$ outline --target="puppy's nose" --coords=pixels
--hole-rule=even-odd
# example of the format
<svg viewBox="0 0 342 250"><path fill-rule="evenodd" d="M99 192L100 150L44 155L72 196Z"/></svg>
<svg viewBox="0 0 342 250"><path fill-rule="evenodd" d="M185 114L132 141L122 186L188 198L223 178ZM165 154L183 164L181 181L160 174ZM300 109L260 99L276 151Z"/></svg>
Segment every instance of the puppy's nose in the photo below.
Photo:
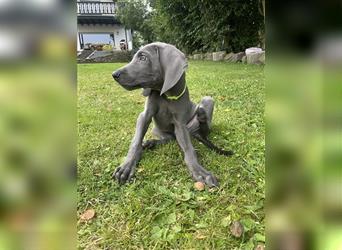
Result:
<svg viewBox="0 0 342 250"><path fill-rule="evenodd" d="M113 73L112 75L115 80L118 80L120 76L121 72L118 70L114 72Z"/></svg>

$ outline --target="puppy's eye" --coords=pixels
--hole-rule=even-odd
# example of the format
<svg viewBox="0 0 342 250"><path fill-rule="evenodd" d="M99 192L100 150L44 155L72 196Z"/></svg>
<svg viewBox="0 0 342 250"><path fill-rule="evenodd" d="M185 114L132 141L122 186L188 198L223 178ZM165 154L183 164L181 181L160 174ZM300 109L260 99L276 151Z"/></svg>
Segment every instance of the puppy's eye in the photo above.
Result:
<svg viewBox="0 0 342 250"><path fill-rule="evenodd" d="M140 61L146 61L147 59L147 57L143 55L142 54L139 58Z"/></svg>

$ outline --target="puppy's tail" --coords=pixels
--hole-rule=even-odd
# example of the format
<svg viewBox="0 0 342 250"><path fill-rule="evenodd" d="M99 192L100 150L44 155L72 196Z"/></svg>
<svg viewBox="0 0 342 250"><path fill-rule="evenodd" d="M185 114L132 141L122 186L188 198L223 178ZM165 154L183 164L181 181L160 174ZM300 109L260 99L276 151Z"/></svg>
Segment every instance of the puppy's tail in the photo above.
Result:
<svg viewBox="0 0 342 250"><path fill-rule="evenodd" d="M214 151L219 154L227 156L229 156L233 155L233 151L229 150L228 151L226 150L221 149L212 143L209 139L205 138L198 134L193 134L192 136L197 139L197 140L201 142L210 149Z"/></svg>

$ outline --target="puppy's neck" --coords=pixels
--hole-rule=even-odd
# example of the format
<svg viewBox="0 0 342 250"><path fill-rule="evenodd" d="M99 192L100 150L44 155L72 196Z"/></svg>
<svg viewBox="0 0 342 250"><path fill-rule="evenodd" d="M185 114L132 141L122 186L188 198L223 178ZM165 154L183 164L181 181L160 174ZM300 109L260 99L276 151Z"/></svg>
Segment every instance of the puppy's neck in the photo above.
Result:
<svg viewBox="0 0 342 250"><path fill-rule="evenodd" d="M183 74L179 80L174 87L173 87L169 90L165 92L166 96L169 97L173 97L182 95L182 92L183 94L186 87L185 74Z"/></svg>

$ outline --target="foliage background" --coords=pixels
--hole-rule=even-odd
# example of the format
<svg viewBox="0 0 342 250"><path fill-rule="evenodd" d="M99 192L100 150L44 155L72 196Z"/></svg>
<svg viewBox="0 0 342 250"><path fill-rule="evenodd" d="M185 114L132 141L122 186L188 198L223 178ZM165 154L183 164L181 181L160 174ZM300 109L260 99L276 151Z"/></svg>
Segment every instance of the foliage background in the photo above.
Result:
<svg viewBox="0 0 342 250"><path fill-rule="evenodd" d="M119 0L118 16L121 22L134 30L135 44L136 48L143 44L158 40L176 45L179 48L187 53L201 52L228 51L240 52L251 46L260 46L264 47L263 41L264 27L263 1L257 0L240 1L232 0L202 0L198 1L190 0L149 0L145 1L137 0Z"/></svg>

